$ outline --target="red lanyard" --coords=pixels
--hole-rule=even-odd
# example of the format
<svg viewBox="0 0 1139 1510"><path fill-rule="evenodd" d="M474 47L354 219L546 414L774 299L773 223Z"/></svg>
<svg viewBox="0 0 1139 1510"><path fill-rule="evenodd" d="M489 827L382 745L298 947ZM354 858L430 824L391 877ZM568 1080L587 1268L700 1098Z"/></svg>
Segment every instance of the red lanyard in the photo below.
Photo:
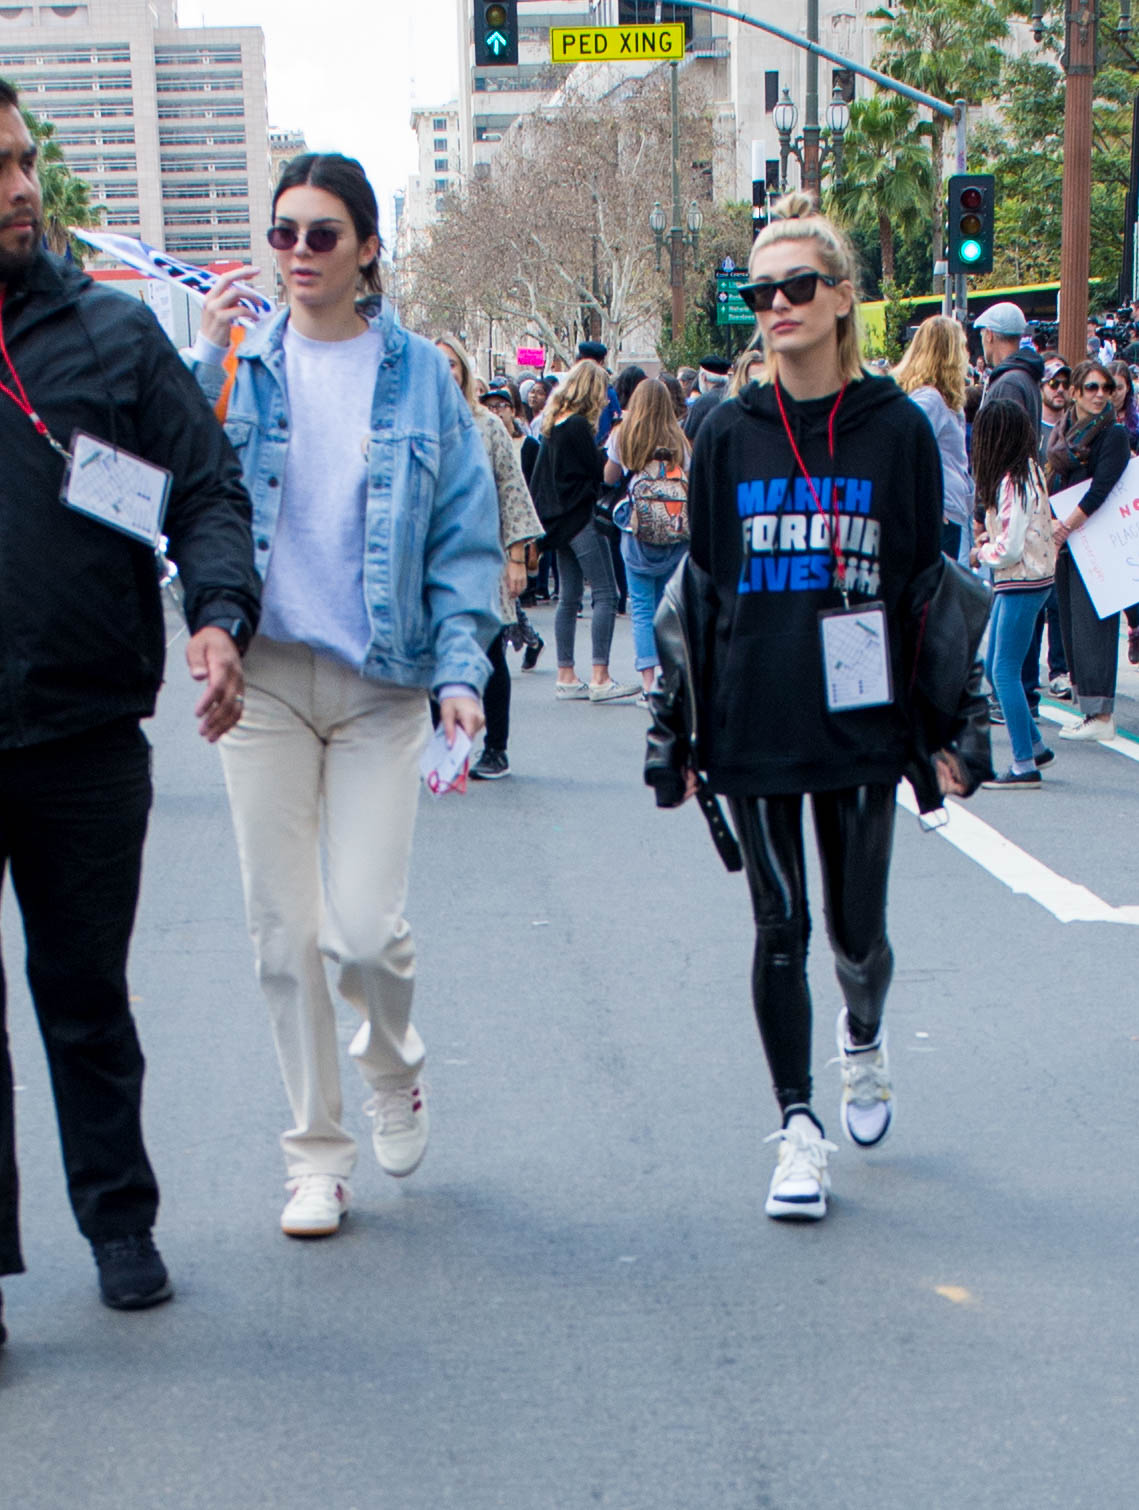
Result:
<svg viewBox="0 0 1139 1510"><path fill-rule="evenodd" d="M21 411L30 419L38 433L45 438L54 450L66 459L70 460L70 455L52 436L46 424L32 407L20 378L8 353L3 328L2 315L4 291L0 288L0 351L4 364L15 385L15 389L8 386L4 381L0 379L0 392L12 400Z"/></svg>
<svg viewBox="0 0 1139 1510"><path fill-rule="evenodd" d="M791 430L783 403L779 383L777 379L774 385L778 408L786 435L801 473L808 487L818 513L827 521L830 533L830 542L835 562L835 573L838 587L845 605L849 606L848 594L846 586L846 569L839 543L839 515L832 477L832 513L828 519L812 479L805 465ZM847 386L845 381L840 389L828 419L827 434L829 459L834 462L834 423Z"/></svg>

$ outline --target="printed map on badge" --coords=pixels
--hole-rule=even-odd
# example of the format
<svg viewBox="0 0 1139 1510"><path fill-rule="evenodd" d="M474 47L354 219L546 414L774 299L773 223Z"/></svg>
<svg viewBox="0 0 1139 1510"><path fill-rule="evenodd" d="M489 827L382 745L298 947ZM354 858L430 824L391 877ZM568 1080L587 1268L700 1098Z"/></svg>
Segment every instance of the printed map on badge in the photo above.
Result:
<svg viewBox="0 0 1139 1510"><path fill-rule="evenodd" d="M161 530L171 479L171 473L89 435L77 431L72 440L72 459L66 476L63 501L70 507L152 546L156 545Z"/></svg>
<svg viewBox="0 0 1139 1510"><path fill-rule="evenodd" d="M819 616L828 708L832 711L845 711L884 705L892 701L891 681L884 609L877 605L860 610L828 613Z"/></svg>

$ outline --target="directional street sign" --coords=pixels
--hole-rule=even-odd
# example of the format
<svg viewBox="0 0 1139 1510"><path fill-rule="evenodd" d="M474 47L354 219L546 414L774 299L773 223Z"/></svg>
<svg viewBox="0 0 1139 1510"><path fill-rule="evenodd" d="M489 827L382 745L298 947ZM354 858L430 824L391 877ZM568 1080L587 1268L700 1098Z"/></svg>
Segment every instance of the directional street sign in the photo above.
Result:
<svg viewBox="0 0 1139 1510"><path fill-rule="evenodd" d="M748 274L744 269L726 272L721 270L716 274L716 325L754 325L755 317L738 293L739 285L748 281Z"/></svg>
<svg viewBox="0 0 1139 1510"><path fill-rule="evenodd" d="M679 60L685 55L685 28L682 22L676 24L612 27L550 28L551 61L555 63L574 64L585 61L630 62L648 59Z"/></svg>

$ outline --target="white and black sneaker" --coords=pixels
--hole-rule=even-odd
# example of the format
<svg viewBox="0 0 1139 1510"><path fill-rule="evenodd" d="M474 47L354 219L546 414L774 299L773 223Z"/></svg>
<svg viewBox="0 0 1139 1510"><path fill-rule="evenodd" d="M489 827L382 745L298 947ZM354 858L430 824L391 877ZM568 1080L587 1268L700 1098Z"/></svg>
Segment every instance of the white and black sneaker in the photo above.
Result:
<svg viewBox="0 0 1139 1510"><path fill-rule="evenodd" d="M854 1045L849 1037L846 1007L840 1010L836 1026L838 1056L830 1062L840 1064L843 1083L841 1118L844 1131L849 1140L861 1147L872 1147L882 1142L892 1125L894 1104L888 1064L886 1033L882 1028L876 1042L865 1047Z"/></svg>
<svg viewBox="0 0 1139 1510"><path fill-rule="evenodd" d="M826 1216L826 1198L831 1186L826 1162L828 1153L837 1151L836 1145L825 1139L821 1128L807 1108L791 1107L786 1113L784 1127L764 1140L779 1142L778 1158L765 1205L766 1214L774 1219L818 1220Z"/></svg>

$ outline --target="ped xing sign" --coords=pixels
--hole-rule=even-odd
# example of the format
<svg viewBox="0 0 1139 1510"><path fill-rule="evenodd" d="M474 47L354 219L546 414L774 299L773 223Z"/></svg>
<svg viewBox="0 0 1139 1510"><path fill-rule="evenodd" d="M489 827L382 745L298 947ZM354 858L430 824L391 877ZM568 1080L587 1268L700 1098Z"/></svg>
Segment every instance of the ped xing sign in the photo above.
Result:
<svg viewBox="0 0 1139 1510"><path fill-rule="evenodd" d="M575 28L550 28L551 61L555 63L576 64L584 61L627 62L656 59L679 60L685 54L685 28L683 23L661 25Z"/></svg>

